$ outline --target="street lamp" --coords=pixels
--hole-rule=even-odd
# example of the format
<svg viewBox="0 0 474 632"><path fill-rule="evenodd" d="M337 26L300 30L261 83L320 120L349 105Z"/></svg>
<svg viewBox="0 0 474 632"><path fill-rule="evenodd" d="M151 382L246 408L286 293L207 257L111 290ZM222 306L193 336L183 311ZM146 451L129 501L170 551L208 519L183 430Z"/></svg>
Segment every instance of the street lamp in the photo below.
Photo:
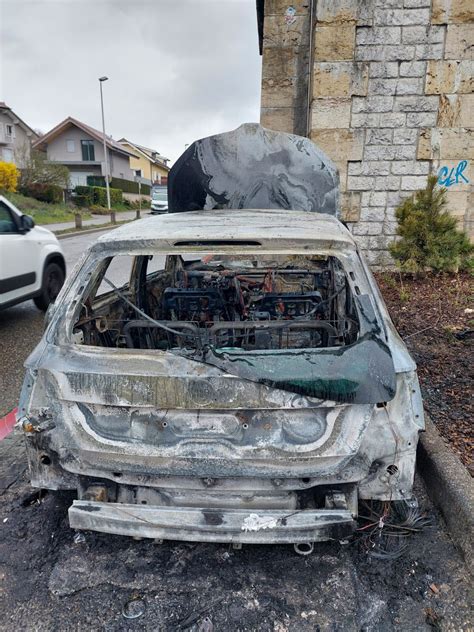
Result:
<svg viewBox="0 0 474 632"><path fill-rule="evenodd" d="M101 108L102 120L103 142L104 153L105 173L106 192L107 200L107 205L111 215L111 222L116 224L115 212L112 212L111 207L110 195L109 178L109 169L107 148L106 137L105 124L102 86L103 82L107 81L109 77L103 76L99 78L100 88Z"/></svg>

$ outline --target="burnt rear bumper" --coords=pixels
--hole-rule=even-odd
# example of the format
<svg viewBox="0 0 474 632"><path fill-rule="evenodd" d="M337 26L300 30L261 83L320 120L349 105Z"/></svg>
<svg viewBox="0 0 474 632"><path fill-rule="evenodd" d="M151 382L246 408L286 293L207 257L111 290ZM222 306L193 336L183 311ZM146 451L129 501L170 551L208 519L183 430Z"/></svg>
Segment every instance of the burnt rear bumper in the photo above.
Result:
<svg viewBox="0 0 474 632"><path fill-rule="evenodd" d="M240 543L263 544L314 542L332 539L341 539L350 534L356 527L351 511L338 509L302 510L289 511L283 510L214 509L205 508L170 507L101 502L85 500L75 500L69 510L69 521L72 528L147 538L222 543Z"/></svg>

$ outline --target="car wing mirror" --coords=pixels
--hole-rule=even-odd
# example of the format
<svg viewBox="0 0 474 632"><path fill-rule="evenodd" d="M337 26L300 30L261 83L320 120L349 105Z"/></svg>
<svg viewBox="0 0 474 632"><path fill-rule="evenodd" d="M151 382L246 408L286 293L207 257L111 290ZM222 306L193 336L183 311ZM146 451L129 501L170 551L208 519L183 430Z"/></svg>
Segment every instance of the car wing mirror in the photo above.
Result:
<svg viewBox="0 0 474 632"><path fill-rule="evenodd" d="M32 217L28 215L22 215L20 219L20 228L22 233L26 233L30 231L35 225L35 223Z"/></svg>

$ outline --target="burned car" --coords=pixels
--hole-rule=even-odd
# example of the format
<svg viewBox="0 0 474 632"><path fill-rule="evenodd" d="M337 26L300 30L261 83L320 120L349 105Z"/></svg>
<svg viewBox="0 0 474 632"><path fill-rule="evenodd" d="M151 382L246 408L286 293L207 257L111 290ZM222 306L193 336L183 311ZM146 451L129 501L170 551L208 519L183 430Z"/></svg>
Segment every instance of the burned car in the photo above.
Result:
<svg viewBox="0 0 474 632"><path fill-rule="evenodd" d="M40 488L77 490L77 496L68 512L72 528L158 539L243 543L293 543L299 552L310 549L314 541L344 537L354 529L359 499L398 500L411 498L418 434L423 428L423 412L415 365L393 326L375 282L349 231L334 215L291 210L228 208L170 214L134 222L98 238L77 266L60 293L43 338L27 362L19 413L26 439L32 484Z"/></svg>

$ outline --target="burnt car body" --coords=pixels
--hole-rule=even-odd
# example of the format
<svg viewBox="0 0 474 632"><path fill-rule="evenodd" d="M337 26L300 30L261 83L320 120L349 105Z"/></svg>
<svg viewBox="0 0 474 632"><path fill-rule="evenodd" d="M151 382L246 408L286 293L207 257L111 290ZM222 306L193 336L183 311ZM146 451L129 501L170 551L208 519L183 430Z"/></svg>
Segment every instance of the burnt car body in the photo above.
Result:
<svg viewBox="0 0 474 632"><path fill-rule="evenodd" d="M32 485L43 488L77 490L78 497L68 511L71 527L147 538L242 543L307 543L345 536L354 529L358 499L399 500L411 498L418 434L423 428L423 411L415 365L392 324L373 277L348 230L332 215L290 210L228 209L177 213L133 222L99 238L78 264L58 297L42 340L29 359L18 412L26 438Z"/></svg>

